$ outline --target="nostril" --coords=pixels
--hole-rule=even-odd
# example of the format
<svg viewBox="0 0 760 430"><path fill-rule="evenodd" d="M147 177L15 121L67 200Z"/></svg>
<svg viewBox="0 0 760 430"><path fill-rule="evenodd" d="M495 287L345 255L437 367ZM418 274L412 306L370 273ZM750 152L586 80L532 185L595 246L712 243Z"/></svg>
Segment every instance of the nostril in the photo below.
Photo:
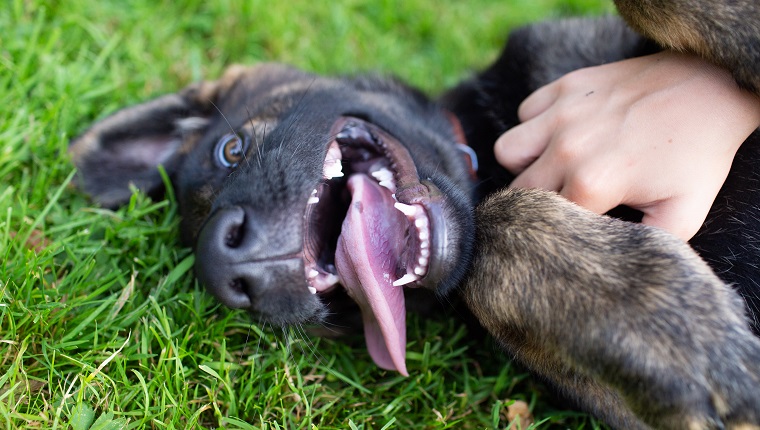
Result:
<svg viewBox="0 0 760 430"><path fill-rule="evenodd" d="M238 224L230 227L226 234L224 238L224 242L227 247L232 248L237 248L242 241L243 235L243 224Z"/></svg>
<svg viewBox="0 0 760 430"><path fill-rule="evenodd" d="M237 278L230 281L229 285L230 291L236 295L247 295L245 281L241 278Z"/></svg>

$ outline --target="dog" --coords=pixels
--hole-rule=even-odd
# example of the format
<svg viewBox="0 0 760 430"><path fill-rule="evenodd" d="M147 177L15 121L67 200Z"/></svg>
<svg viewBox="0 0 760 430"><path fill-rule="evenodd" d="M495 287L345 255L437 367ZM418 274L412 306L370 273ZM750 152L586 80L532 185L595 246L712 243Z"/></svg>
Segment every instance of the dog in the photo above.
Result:
<svg viewBox="0 0 760 430"><path fill-rule="evenodd" d="M162 165L173 181L181 214L181 239L195 249L197 278L225 305L248 310L266 323L285 325L320 321L358 306L369 354L378 366L405 374L405 293L432 291L436 295L459 294L479 321L511 355L616 429L760 428L760 342L753 333L746 312L759 309L760 171L753 168L760 158L757 132L742 146L728 179L703 229L689 245L657 229L589 212L548 191L504 189L512 177L495 160L491 148L498 134L517 123L517 105L535 88L574 69L650 53L660 48L615 18L542 23L514 32L495 65L434 100L397 80L375 76L325 78L277 64L229 68L219 80L194 84L177 93L124 109L100 121L71 143L70 153L79 170L78 185L104 206L115 207L130 199L132 185L156 197L163 192L163 180L156 166Z"/></svg>

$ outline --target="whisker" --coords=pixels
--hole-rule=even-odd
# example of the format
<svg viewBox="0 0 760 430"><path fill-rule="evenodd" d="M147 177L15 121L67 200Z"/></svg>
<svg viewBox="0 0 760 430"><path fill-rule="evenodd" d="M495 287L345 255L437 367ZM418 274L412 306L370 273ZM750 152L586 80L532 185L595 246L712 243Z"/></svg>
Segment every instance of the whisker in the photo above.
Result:
<svg viewBox="0 0 760 430"><path fill-rule="evenodd" d="M281 149L285 139L288 135L293 127L298 123L305 110L304 98L309 94L312 86L316 80L314 76L304 92L296 103L295 107L295 111L291 120L290 124L283 135L280 145L280 155L281 153ZM290 159L290 162L296 154L301 148L305 141L300 141L292 152Z"/></svg>
<svg viewBox="0 0 760 430"><path fill-rule="evenodd" d="M227 124L231 131L231 133L236 134L236 132L234 128L228 120L224 114L219 108L212 100L208 100L211 105L218 111L224 120Z"/></svg>
<svg viewBox="0 0 760 430"><path fill-rule="evenodd" d="M245 350L248 344L250 337L252 326L252 322L251 325L249 325L247 333L244 344L242 349L241 354L238 360L237 367L242 368L243 356L245 354ZM230 376L230 382L234 381L234 378L237 372L237 368L235 368Z"/></svg>
<svg viewBox="0 0 760 430"><path fill-rule="evenodd" d="M305 344L310 351L312 356L314 356L318 364L324 365L327 361L325 357L321 354L319 352L315 345L310 340L302 324L297 324L296 329L300 331Z"/></svg>
<svg viewBox="0 0 760 430"><path fill-rule="evenodd" d="M258 157L258 163L260 170L262 167L262 160L263 156L262 152L264 141L262 138L260 145L256 140L256 130L251 113L250 112L247 105L245 106L254 139L254 144L256 144L256 150ZM245 153L244 156L245 158Z"/></svg>

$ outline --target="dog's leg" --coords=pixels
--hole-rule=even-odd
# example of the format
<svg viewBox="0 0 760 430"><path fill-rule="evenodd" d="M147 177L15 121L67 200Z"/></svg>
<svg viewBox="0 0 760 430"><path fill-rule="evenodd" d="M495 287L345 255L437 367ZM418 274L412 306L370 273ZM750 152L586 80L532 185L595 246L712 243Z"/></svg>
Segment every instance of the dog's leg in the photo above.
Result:
<svg viewBox="0 0 760 430"><path fill-rule="evenodd" d="M749 331L741 301L686 244L662 231L593 214L552 193L534 190L505 190L492 196L477 208L477 255L463 293L471 310L508 351L616 428L645 428L643 422L655 428L679 429L710 428L760 429L760 341Z"/></svg>
<svg viewBox="0 0 760 430"><path fill-rule="evenodd" d="M731 71L736 80L740 85L756 94L760 94L760 50L756 49L760 40L757 25L760 20L760 4L755 0L734 0L729 2L706 0L676 0L660 1L614 0L621 15L632 27L642 34L658 42L661 46L679 51L692 52Z"/></svg>

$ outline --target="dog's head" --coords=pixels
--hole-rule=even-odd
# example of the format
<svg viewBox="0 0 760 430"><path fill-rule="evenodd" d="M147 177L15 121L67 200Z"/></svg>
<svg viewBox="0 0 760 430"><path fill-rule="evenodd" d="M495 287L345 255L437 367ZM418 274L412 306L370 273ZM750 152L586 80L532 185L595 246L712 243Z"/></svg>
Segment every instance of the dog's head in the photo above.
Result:
<svg viewBox="0 0 760 430"><path fill-rule="evenodd" d="M163 182L157 166L162 165L173 181L182 215L182 240L196 248L196 275L212 294L229 307L247 309L266 322L281 324L318 322L330 312L331 295L344 290L360 306L370 353L379 366L405 372L405 307L402 287L423 287L443 293L456 284L466 272L472 240L471 187L466 162L457 149L456 132L446 113L419 93L393 80L368 77L337 79L319 77L280 65L264 65L252 68L232 66L219 81L194 84L183 91L117 112L97 123L71 144L70 151L79 170L79 185L105 206L117 206L130 198L130 183L152 194L162 193Z"/></svg>

